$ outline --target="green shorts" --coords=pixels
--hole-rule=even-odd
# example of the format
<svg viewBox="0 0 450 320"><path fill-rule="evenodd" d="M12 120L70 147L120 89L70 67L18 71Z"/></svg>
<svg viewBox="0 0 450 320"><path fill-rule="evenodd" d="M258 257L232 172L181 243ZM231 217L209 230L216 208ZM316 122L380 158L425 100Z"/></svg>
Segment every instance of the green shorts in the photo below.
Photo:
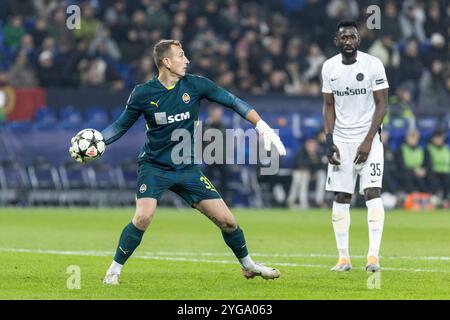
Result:
<svg viewBox="0 0 450 320"><path fill-rule="evenodd" d="M164 192L168 189L174 192L183 198L190 206L202 200L209 199L221 199L220 195L212 183L203 174L199 167L196 167L171 171L158 168L146 162L140 162L139 164L136 194L136 198L154 198L158 201Z"/></svg>

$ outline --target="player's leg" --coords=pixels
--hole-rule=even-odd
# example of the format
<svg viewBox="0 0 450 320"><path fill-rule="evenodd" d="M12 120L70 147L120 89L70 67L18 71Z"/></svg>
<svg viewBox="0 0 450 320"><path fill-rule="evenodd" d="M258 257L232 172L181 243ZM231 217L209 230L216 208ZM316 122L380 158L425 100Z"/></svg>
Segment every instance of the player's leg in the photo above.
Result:
<svg viewBox="0 0 450 320"><path fill-rule="evenodd" d="M381 188L366 188L364 191L365 198L368 211L367 220L368 218L369 238L369 249L367 257L367 261L366 270L369 271L375 272L380 270L379 254L382 236L383 228L384 224L385 212L383 204L381 197Z"/></svg>
<svg viewBox="0 0 450 320"><path fill-rule="evenodd" d="M384 162L383 147L381 141L376 137L373 142L371 151L368 158L361 171L360 192L364 194L368 212L367 216L369 233L369 248L367 258L366 270L375 272L380 270L379 255L385 216L385 211L381 197L382 179L383 178Z"/></svg>
<svg viewBox="0 0 450 320"><path fill-rule="evenodd" d="M336 191L332 208L332 223L339 255L339 259L337 263L331 270L340 272L341 271L348 271L352 268L350 259L349 248L349 239L350 217L350 203L352 198L352 194L343 192L337 192Z"/></svg>
<svg viewBox="0 0 450 320"><path fill-rule="evenodd" d="M276 269L267 267L254 262L248 252L244 233L237 223L236 220L226 204L222 199L205 199L193 204L193 206L215 223L221 230L225 242L230 248L242 266L243 273L246 278L252 278L256 276L260 276L265 279L274 279L280 277L280 272Z"/></svg>
<svg viewBox="0 0 450 320"><path fill-rule="evenodd" d="M349 249L350 206L351 199L353 194L356 182L356 175L353 162L358 145L354 143L343 143L335 140L335 144L339 147L341 164L339 165L328 165L328 169L326 183L326 191L333 191L335 195L332 210L332 223L336 241L339 257L337 264L330 270L335 271L347 271L351 269Z"/></svg>
<svg viewBox="0 0 450 320"><path fill-rule="evenodd" d="M193 168L184 170L177 173L177 183L169 188L179 195L191 206L197 209L204 214L216 224L221 229L223 237L226 243L232 250L244 269L244 276L248 277L261 276L266 279L273 279L279 277L279 271L275 269L266 267L259 264L254 263L249 254L247 248L243 231L238 225L234 217L213 184L204 175L199 168Z"/></svg>
<svg viewBox="0 0 450 320"><path fill-rule="evenodd" d="M175 177L174 173L157 168L148 163L141 163L139 166L137 183L136 188L136 210L132 221L125 226L120 236L113 262L108 270L104 280L104 284L118 284L118 279L123 266L141 242L144 232L148 227L153 217L158 202L163 192L167 190L175 181Z"/></svg>
<svg viewBox="0 0 450 320"><path fill-rule="evenodd" d="M139 245L140 244L144 233L148 227L154 215L157 203L157 200L153 198L141 198L136 200L136 210L132 220L122 231L119 240L114 258L111 265L107 271L104 281L105 284L118 284L119 277L123 266L128 259Z"/></svg>

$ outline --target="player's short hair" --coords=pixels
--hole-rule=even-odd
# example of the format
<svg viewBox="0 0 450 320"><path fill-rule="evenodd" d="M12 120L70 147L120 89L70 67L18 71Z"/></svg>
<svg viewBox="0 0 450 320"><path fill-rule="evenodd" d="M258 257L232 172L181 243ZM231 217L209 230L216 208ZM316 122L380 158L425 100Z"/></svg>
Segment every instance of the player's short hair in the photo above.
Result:
<svg viewBox="0 0 450 320"><path fill-rule="evenodd" d="M358 29L358 25L357 25L356 21L352 20L341 20L337 25L336 32L337 32L341 29L339 28L348 27L353 27L357 29Z"/></svg>
<svg viewBox="0 0 450 320"><path fill-rule="evenodd" d="M153 50L153 55L154 61L158 69L163 65L162 60L167 57L168 57L171 51L171 48L173 45L182 48L180 41L176 40L171 40L163 39L154 45Z"/></svg>

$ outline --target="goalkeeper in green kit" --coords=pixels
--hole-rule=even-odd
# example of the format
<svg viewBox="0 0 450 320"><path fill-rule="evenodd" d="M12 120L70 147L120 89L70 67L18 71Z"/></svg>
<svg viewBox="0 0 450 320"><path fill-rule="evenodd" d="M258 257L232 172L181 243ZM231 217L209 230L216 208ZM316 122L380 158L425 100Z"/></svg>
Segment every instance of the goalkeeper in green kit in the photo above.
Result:
<svg viewBox="0 0 450 320"><path fill-rule="evenodd" d="M153 47L153 56L160 75L145 83L137 85L132 92L127 102L126 107L120 118L101 132L107 145L119 139L137 120L143 114L147 125L147 140L139 155L138 179L136 189L136 210L133 219L122 231L113 261L107 272L103 282L108 285L118 284L122 267L138 246L153 217L158 201L167 188L182 197L189 205L203 213L220 228L225 242L232 250L242 267L243 275L247 278L259 276L265 279L274 279L280 276L280 271L254 262L248 252L243 231L213 185L203 174L198 165L194 163L194 154L188 155L192 161L172 161L172 148L180 142L171 140L172 133L178 129L187 130L191 135L191 144L193 145L195 120L198 120L200 100L204 98L230 108L256 126L256 130L263 137L265 150L270 151L274 146L280 155L286 155L286 150L277 134L265 123L251 106L206 78L185 73L190 61L186 57L178 40L161 40ZM83 162L83 158L71 148L69 152L76 161Z"/></svg>

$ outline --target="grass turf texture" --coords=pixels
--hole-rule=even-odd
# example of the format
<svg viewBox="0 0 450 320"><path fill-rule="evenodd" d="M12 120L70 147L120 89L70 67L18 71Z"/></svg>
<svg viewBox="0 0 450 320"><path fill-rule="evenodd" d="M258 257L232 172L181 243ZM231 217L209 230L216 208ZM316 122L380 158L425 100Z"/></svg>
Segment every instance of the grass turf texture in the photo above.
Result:
<svg viewBox="0 0 450 320"><path fill-rule="evenodd" d="M364 271L368 241L366 210L351 210L350 250L354 269L346 273L335 273L328 271L336 262L336 249L329 210L312 210L301 212L276 209L272 210L233 210L246 236L248 246L255 260L280 269L282 277L272 282L258 278L247 280L241 275L240 267L223 241L219 231L209 220L194 210L158 209L155 217L140 246L123 269L120 286L109 287L102 285L102 278L111 261L121 230L131 220L133 209L82 209L10 209L0 208L0 258L1 264L0 299L258 299L450 299L450 211L414 213L392 211L387 213L382 245L382 271L379 281L380 289L368 289L367 282L371 275ZM81 290L68 290L65 283L70 275L65 272L71 264L81 268Z"/></svg>

